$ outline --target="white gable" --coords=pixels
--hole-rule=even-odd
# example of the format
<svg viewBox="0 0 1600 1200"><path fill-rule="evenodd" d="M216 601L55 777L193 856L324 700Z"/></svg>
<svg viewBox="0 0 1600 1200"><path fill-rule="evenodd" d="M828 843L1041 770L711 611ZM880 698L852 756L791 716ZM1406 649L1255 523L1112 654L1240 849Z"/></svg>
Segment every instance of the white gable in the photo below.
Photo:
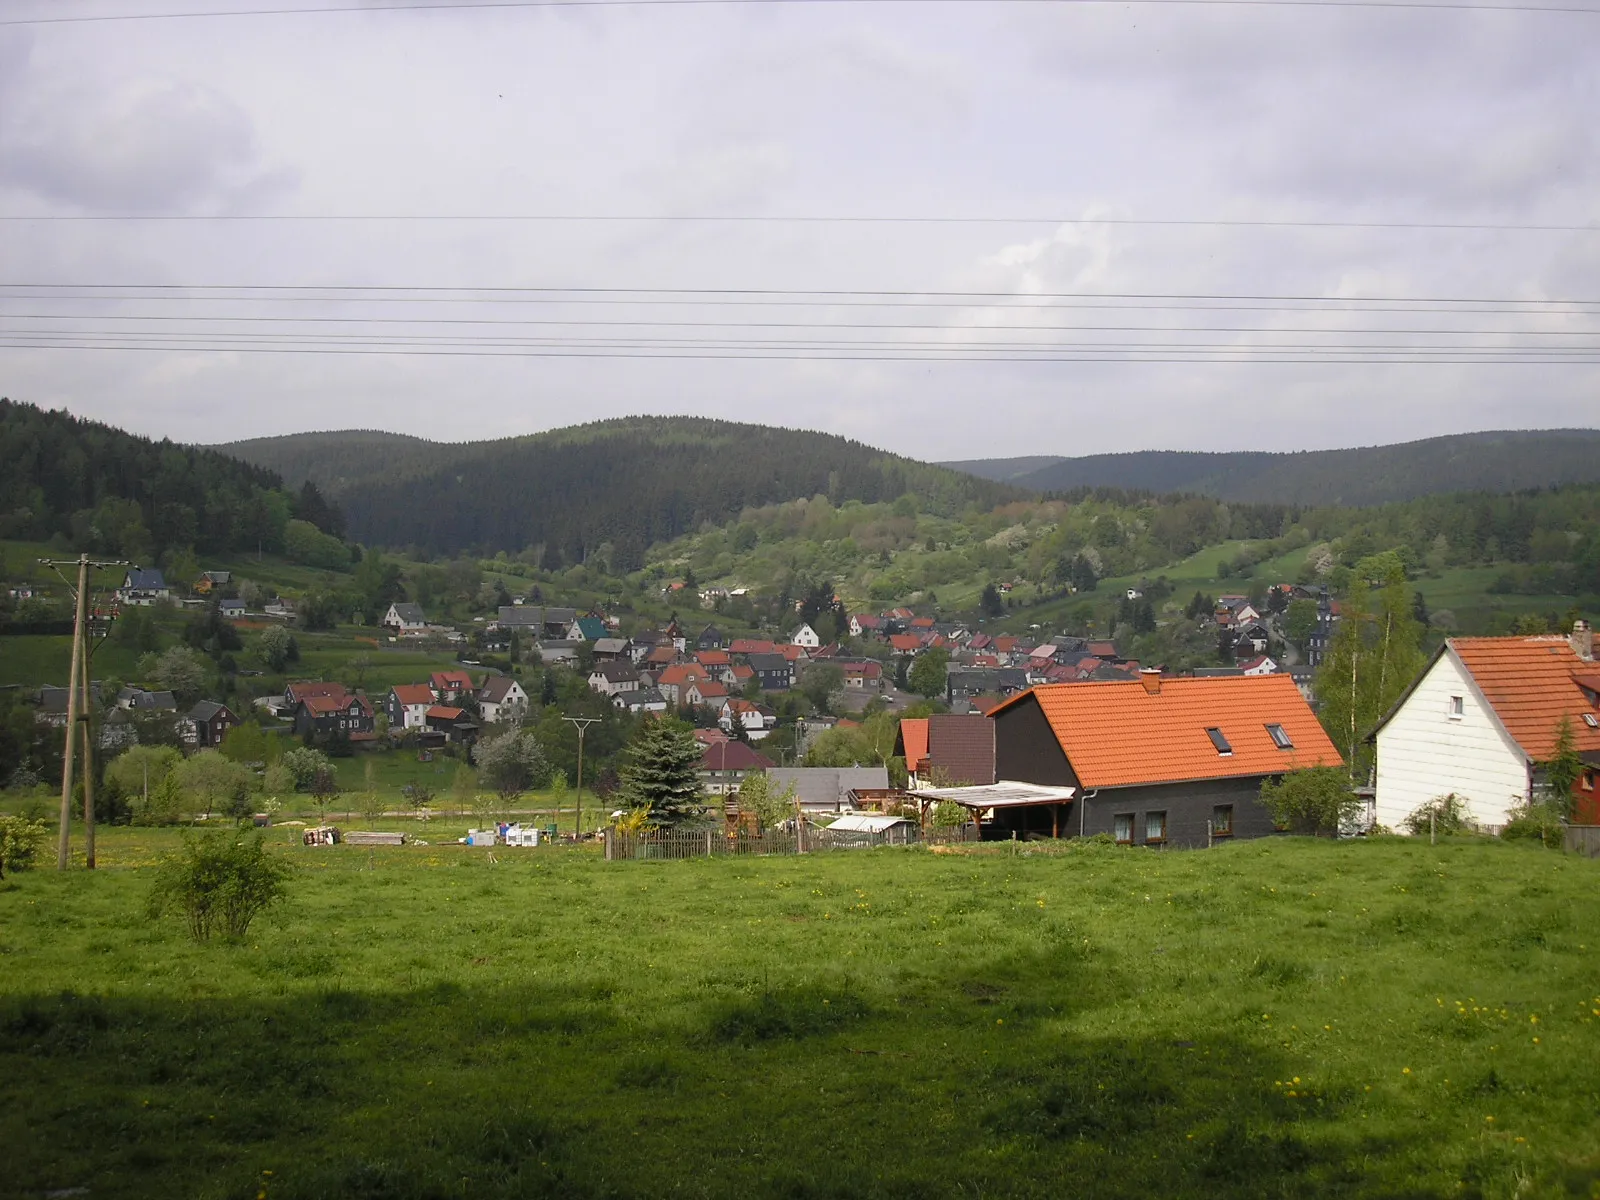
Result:
<svg viewBox="0 0 1600 1200"><path fill-rule="evenodd" d="M1434 662L1392 718L1377 732L1376 818L1380 824L1397 828L1410 813L1436 797L1452 792L1463 798L1478 823L1496 826L1505 824L1513 807L1527 799L1530 781L1527 757L1507 733L1453 650L1447 649ZM1460 713L1456 716L1454 698L1459 698Z"/></svg>

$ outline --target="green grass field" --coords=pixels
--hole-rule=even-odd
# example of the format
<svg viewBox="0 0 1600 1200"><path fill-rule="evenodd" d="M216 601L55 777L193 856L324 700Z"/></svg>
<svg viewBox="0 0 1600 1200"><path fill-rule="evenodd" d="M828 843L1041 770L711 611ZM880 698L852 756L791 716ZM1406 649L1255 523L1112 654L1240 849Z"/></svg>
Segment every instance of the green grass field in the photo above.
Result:
<svg viewBox="0 0 1600 1200"><path fill-rule="evenodd" d="M973 855L887 850L777 859L604 864L592 848L488 852L441 845L384 850L283 848L297 866L291 901L238 943L191 944L176 921L152 923L140 911L168 831L110 830L102 838L100 872L20 874L0 886L0 1194L26 1197L77 1187L96 1197L952 1196L1241 1197L1593 1197L1600 1188L1600 1100L1595 1071L1599 1011L1600 863L1489 841L1249 842L1206 853L990 846Z"/></svg>

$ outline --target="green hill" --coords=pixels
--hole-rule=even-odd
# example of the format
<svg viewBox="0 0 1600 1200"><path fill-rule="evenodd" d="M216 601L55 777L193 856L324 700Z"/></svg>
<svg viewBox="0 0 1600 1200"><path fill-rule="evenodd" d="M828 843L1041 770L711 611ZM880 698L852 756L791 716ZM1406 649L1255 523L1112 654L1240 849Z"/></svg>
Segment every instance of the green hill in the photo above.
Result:
<svg viewBox="0 0 1600 1200"><path fill-rule="evenodd" d="M1510 492L1562 484L1600 482L1600 429L1569 429L1536 431L1499 431L1452 435L1393 445L1295 453L1148 451L1055 459L1025 458L980 460L942 464L986 478L1042 492L1065 492L1088 487L1113 487L1162 493L1184 492L1213 496L1223 500L1293 504L1368 506L1451 492Z"/></svg>
<svg viewBox="0 0 1600 1200"><path fill-rule="evenodd" d="M825 494L833 503L891 501L909 493L927 510L955 514L973 505L990 506L1020 494L1003 485L898 456L834 435L689 417L633 417L488 442L445 444L361 431L307 434L229 444L224 451L326 487L348 516L351 535L366 543L441 553L470 548L489 553L543 546L547 561L572 564L599 555L615 568L635 568L651 544L736 517L744 508Z"/></svg>

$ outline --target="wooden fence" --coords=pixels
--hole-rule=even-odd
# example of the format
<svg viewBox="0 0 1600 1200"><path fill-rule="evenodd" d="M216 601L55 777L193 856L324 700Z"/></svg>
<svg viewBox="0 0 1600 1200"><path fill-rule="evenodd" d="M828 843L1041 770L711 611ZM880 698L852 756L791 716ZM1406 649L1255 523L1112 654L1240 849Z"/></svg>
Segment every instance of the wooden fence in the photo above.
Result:
<svg viewBox="0 0 1600 1200"><path fill-rule="evenodd" d="M1600 825L1568 825L1565 831L1565 848L1569 851L1578 852L1590 857L1600 857Z"/></svg>
<svg viewBox="0 0 1600 1200"><path fill-rule="evenodd" d="M649 831L632 834L608 827L604 835L604 856L607 861L642 860L667 860L727 856L768 856L913 844L923 841L941 843L979 840L977 830L971 826L952 830L929 830L925 836L913 826L903 826L881 833L806 828L802 833L776 831L755 835L727 836L714 830L678 831Z"/></svg>

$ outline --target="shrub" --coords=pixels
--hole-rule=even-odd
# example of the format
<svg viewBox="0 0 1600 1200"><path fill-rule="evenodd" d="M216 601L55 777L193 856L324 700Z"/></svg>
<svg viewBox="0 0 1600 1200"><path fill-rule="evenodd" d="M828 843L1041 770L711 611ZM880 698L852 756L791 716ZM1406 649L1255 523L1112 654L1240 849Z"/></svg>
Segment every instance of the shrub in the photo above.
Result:
<svg viewBox="0 0 1600 1200"><path fill-rule="evenodd" d="M29 869L34 864L37 853L47 834L47 828L42 821L29 819L25 817L0 815L0 878L9 870L15 872Z"/></svg>
<svg viewBox="0 0 1600 1200"><path fill-rule="evenodd" d="M1453 792L1437 797L1413 811L1402 823L1405 830L1414 836L1427 834L1431 831L1439 835L1450 835L1475 830L1476 825L1463 799Z"/></svg>
<svg viewBox="0 0 1600 1200"><path fill-rule="evenodd" d="M962 826L968 822L970 814L966 808L950 800L940 800L931 814L932 825L942 828L954 828Z"/></svg>
<svg viewBox="0 0 1600 1200"><path fill-rule="evenodd" d="M1564 846L1564 813L1562 805L1552 802L1531 802L1515 808L1499 836L1508 840L1537 840L1546 847L1560 848Z"/></svg>
<svg viewBox="0 0 1600 1200"><path fill-rule="evenodd" d="M1330 767L1317 767L1290 772L1278 780L1266 780L1260 788L1260 800L1278 826L1302 833L1337 833L1341 826L1359 813L1362 803L1351 791L1348 778L1341 769Z"/></svg>
<svg viewBox="0 0 1600 1200"><path fill-rule="evenodd" d="M235 830L220 830L197 837L186 837L181 852L167 856L158 871L157 881L149 899L149 913L153 919L175 910L182 912L196 941L205 941L217 930L227 937L242 938L257 915L284 898L291 869L285 861L266 852L261 834L246 836Z"/></svg>

